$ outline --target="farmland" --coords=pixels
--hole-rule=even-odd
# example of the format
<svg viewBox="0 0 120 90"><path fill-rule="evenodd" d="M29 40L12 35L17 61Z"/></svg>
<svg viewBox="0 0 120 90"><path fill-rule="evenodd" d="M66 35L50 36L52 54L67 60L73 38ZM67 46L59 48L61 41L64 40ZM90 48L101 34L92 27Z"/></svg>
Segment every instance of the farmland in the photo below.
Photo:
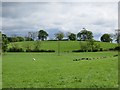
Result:
<svg viewBox="0 0 120 90"><path fill-rule="evenodd" d="M80 41L60 41L60 52L66 52L67 51L72 52L72 50L76 50L80 49ZM58 42L56 41L40 41L39 43L40 49L48 49L58 51ZM32 49L33 49L36 42L34 41L25 41L23 42L17 42L9 44L8 47L9 49L12 45L13 44L14 44L18 47L20 47L24 49L29 45L31 48ZM114 43L104 42L94 42L101 45L99 46L104 49L106 49L113 48L117 46L118 45ZM86 43L83 41L81 41L81 43Z"/></svg>
<svg viewBox="0 0 120 90"><path fill-rule="evenodd" d="M120 49L119 42L120 44L120 34L117 20L117 16L120 16L118 12L119 6L117 2L111 3L104 3L103 1L99 3L95 2L85 2L77 0L76 1L72 0L72 2L68 0L63 1L57 0L51 0L46 2L46 0L33 0L22 2L22 0L16 1L18 0L13 0L13 2L6 0L1 3L2 10L0 10L2 15L0 16L2 20L0 27L0 72L0 88L7 89L34 89L32 88L39 89L47 89L52 88L50 89L56 88L54 89L62 88L66 90L73 88L77 89L82 88L87 88L87 90L90 88L101 89L105 88L106 89L119 89L118 74L118 56L119 56L118 52Z"/></svg>
<svg viewBox="0 0 120 90"><path fill-rule="evenodd" d="M2 57L0 53L0 90L2 87Z"/></svg>
<svg viewBox="0 0 120 90"><path fill-rule="evenodd" d="M60 57L59 55L58 57L57 53L7 53L3 54L3 88L114 88L118 87L118 57L112 57L117 54L119 53L115 51L110 51L108 52L92 52L72 53L61 53ZM106 57L106 58L90 60L87 60L73 61L74 59L78 59L82 57L95 58L102 57ZM33 61L33 59L34 58L37 60Z"/></svg>

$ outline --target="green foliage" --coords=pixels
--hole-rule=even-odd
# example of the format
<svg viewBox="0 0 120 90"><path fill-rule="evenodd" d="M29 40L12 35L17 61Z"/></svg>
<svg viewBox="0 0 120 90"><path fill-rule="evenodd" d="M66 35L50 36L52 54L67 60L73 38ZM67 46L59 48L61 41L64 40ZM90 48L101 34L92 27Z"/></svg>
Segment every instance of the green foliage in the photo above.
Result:
<svg viewBox="0 0 120 90"><path fill-rule="evenodd" d="M58 40L62 40L64 37L64 33L63 32L59 32L55 34L56 39Z"/></svg>
<svg viewBox="0 0 120 90"><path fill-rule="evenodd" d="M38 36L38 32L33 32L29 31L28 34L28 38L32 38L30 39L35 40L35 38L39 37Z"/></svg>
<svg viewBox="0 0 120 90"><path fill-rule="evenodd" d="M46 31L42 30L40 30L38 34L38 36L39 40L45 41L43 40L47 39L48 35Z"/></svg>
<svg viewBox="0 0 120 90"><path fill-rule="evenodd" d="M83 42L85 43L80 42L80 49L85 52L89 49L88 48L87 43Z"/></svg>
<svg viewBox="0 0 120 90"><path fill-rule="evenodd" d="M19 36L15 37L8 37L8 41L11 42L19 42L24 41L24 38Z"/></svg>
<svg viewBox="0 0 120 90"><path fill-rule="evenodd" d="M76 34L72 33L71 32L68 36L68 39L71 40L76 40Z"/></svg>
<svg viewBox="0 0 120 90"><path fill-rule="evenodd" d="M120 51L120 46L117 46L113 49L116 50Z"/></svg>
<svg viewBox="0 0 120 90"><path fill-rule="evenodd" d="M12 43L12 47L7 50L7 52L24 52L24 50L16 44L14 43Z"/></svg>
<svg viewBox="0 0 120 90"><path fill-rule="evenodd" d="M34 51L39 51L40 50L41 42L39 41L35 41L34 47Z"/></svg>
<svg viewBox="0 0 120 90"><path fill-rule="evenodd" d="M38 46L39 47L38 43L34 43L34 48L32 50L31 45L28 44L25 49L26 49L26 52L32 52L34 49L34 51L39 50Z"/></svg>
<svg viewBox="0 0 120 90"><path fill-rule="evenodd" d="M119 53L117 52L87 52L85 53L77 53L61 54L61 56L57 56L57 54L53 53L49 54L45 53L6 53L6 55L3 55L2 58L3 58L2 65L2 78L3 84L2 82L3 88L117 88L118 86L118 57L110 57ZM84 57L93 58L102 57L106 57L108 58L101 59L95 60L97 59L91 60L86 60L75 62L72 60L75 58L80 58ZM33 61L33 58L37 59L35 60L37 61Z"/></svg>
<svg viewBox="0 0 120 90"><path fill-rule="evenodd" d="M81 41L80 44L80 48L81 50L87 52L85 51L90 51L88 52L93 51L98 51L100 48L100 44L94 42L94 40L87 40L87 41L83 43Z"/></svg>
<svg viewBox="0 0 120 90"><path fill-rule="evenodd" d="M82 49L80 47L80 43L84 45L86 42L87 41L60 41L60 52L72 52L73 50L77 50ZM40 48L38 49L49 50L55 50L57 53L58 49L58 42L56 41L40 41L41 45L40 43ZM114 47L118 46L118 44L105 42L94 42L94 44L100 44L100 49L101 47L104 52L105 48L107 50L109 50L109 48L116 48ZM24 42L13 42L19 45L19 47L24 48L22 49L26 50L26 46L28 46L29 45L32 50L36 47L34 46L36 42L34 41L26 41ZM8 48L12 47L11 46L11 42L9 45L8 43Z"/></svg>
<svg viewBox="0 0 120 90"><path fill-rule="evenodd" d="M25 41L35 41L33 39L29 37L25 37Z"/></svg>
<svg viewBox="0 0 120 90"><path fill-rule="evenodd" d="M30 44L26 45L25 50L26 48L26 52L31 52L32 50L30 45L28 45Z"/></svg>
<svg viewBox="0 0 120 90"><path fill-rule="evenodd" d="M120 30L114 30L116 31L115 34L112 35L113 39L118 43L120 43Z"/></svg>
<svg viewBox="0 0 120 90"><path fill-rule="evenodd" d="M111 42L112 40L110 34L103 34L101 37L101 41L104 42Z"/></svg>
<svg viewBox="0 0 120 90"><path fill-rule="evenodd" d="M80 31L77 35L78 38L83 41L92 39L93 37L93 33L91 31L87 31L84 27L83 30Z"/></svg>
<svg viewBox="0 0 120 90"><path fill-rule="evenodd" d="M24 41L24 38L20 36L17 36L17 37L19 40L19 42Z"/></svg>
<svg viewBox="0 0 120 90"><path fill-rule="evenodd" d="M10 52L55 52L55 50L46 49L48 50L44 49L40 49L41 45L41 41L34 41L33 46L29 45L31 44L27 44L23 47L25 48L19 46L21 45L16 43L11 43L10 46L7 51Z"/></svg>
<svg viewBox="0 0 120 90"><path fill-rule="evenodd" d="M7 51L7 47L8 41L7 36L4 34L2 34L2 51L5 52Z"/></svg>
<svg viewBox="0 0 120 90"><path fill-rule="evenodd" d="M6 52L23 52L25 51L21 48L13 47L12 48L8 48L10 49Z"/></svg>
<svg viewBox="0 0 120 90"><path fill-rule="evenodd" d="M9 42L19 42L19 39L16 37L8 37Z"/></svg>
<svg viewBox="0 0 120 90"><path fill-rule="evenodd" d="M120 43L120 34L118 34L116 38L117 43Z"/></svg>

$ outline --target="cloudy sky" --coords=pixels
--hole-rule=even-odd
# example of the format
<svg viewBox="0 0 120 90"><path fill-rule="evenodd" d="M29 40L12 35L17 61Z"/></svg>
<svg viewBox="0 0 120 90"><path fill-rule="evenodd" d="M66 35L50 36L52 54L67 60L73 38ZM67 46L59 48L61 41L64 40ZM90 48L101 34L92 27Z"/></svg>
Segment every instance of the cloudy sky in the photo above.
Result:
<svg viewBox="0 0 120 90"><path fill-rule="evenodd" d="M0 18L2 18L2 32L8 35L15 35L13 34L19 35L26 36L28 31L38 31L41 29L42 29L46 30L49 34L50 36L48 37L53 38L55 33L59 31L61 31L65 33L68 32L76 33L77 34L83 28L85 28L89 30L90 31L92 31L95 39L99 40L100 36L105 33L115 33L115 29L119 28L118 27L118 3L116 2L2 2L2 15L0 15Z"/></svg>

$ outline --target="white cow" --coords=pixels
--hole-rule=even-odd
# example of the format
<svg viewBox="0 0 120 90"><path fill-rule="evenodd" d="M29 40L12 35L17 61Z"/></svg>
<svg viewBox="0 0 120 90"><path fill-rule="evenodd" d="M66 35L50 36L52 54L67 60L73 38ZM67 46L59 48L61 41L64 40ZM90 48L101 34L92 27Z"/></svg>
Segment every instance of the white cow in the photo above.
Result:
<svg viewBox="0 0 120 90"><path fill-rule="evenodd" d="M37 59L33 58L34 61Z"/></svg>

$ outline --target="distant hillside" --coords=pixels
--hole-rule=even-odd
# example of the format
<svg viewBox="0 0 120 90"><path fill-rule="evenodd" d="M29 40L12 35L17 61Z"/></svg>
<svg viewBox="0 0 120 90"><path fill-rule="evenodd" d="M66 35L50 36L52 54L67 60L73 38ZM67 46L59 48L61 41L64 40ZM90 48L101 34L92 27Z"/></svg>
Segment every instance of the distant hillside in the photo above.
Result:
<svg viewBox="0 0 120 90"><path fill-rule="evenodd" d="M80 42L85 43L85 41L60 41L60 51L63 52L71 52L72 50L76 50L80 49ZM53 50L58 51L58 41L39 41L40 43L40 49L49 50ZM22 47L24 50L28 45L32 48L30 49L33 49L36 42L37 41L26 41L22 42L18 42L12 43L19 47ZM117 46L118 45L114 43L100 42L94 42L100 44L100 47L104 49L106 49L113 48ZM12 44L11 42L8 46L9 49L12 45Z"/></svg>

